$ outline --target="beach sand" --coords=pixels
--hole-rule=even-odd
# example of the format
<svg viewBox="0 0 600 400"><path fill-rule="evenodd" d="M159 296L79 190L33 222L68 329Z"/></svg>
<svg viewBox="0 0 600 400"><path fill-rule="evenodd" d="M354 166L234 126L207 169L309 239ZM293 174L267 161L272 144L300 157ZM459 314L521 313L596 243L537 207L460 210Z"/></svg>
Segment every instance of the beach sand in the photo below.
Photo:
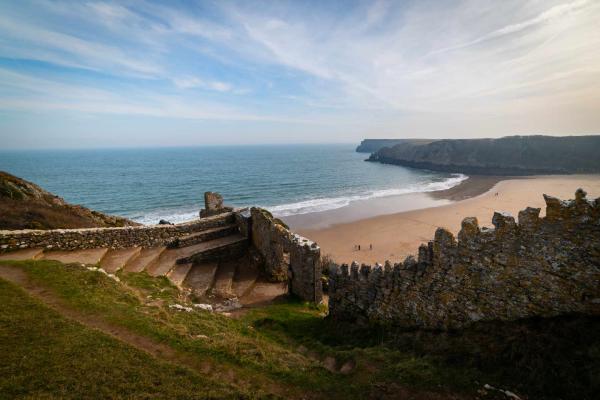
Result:
<svg viewBox="0 0 600 400"><path fill-rule="evenodd" d="M332 225L328 223L314 224L316 216L294 216L292 227L300 234L317 242L321 247L323 255L331 255L337 263L348 263L354 261L369 263L389 261L398 262L410 254L415 255L419 245L432 239L435 231L439 227L445 227L457 235L463 218L473 216L478 218L480 226L492 226L491 221L494 211L506 211L517 217L518 212L528 206L542 208L541 216L545 215L545 204L542 193L565 199L572 199L576 189L581 187L588 192L588 199L600 198L600 175L569 175L565 176L543 176L514 178L482 177L473 177L453 189L416 196L399 196L396 200L404 203L400 205L400 209L404 209L406 200L427 196L429 203L423 203L427 208L376 216ZM332 217L327 217L326 213L319 213L318 221L330 221ZM361 244L361 251L354 250L354 244ZM378 202L368 202L362 207L367 207ZM341 213L343 211L335 210L329 214ZM387 199L387 203L394 202L393 198ZM369 244L373 244L373 249L369 250Z"/></svg>

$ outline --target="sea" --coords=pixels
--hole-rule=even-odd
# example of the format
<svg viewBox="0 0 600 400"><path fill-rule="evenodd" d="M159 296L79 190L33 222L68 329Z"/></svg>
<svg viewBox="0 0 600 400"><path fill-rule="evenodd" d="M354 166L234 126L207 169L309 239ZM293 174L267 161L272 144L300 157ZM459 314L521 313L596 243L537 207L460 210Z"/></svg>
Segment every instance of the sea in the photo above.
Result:
<svg viewBox="0 0 600 400"><path fill-rule="evenodd" d="M213 190L222 194L226 204L236 206L265 206L277 216L282 217L332 210L344 207L356 201L415 193L429 192L451 188L468 177L461 175L413 169L364 161L368 154L355 152L356 144L311 144L305 145L210 146L204 147L71 150L0 150L0 169L35 183L71 203L79 204L105 213L122 216L144 224L156 224L161 218L176 223L196 218L203 205L203 192Z"/></svg>

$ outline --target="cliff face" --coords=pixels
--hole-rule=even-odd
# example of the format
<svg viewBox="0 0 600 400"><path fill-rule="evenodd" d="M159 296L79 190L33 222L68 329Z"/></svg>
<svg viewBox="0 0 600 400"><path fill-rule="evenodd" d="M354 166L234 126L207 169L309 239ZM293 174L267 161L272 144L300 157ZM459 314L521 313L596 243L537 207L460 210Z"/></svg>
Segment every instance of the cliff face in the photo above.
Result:
<svg viewBox="0 0 600 400"><path fill-rule="evenodd" d="M560 137L538 136L514 136L495 139L439 140L425 144L405 143L383 148L372 154L368 160L417 168L448 172L488 175L520 175L543 174L588 173L600 172L600 136L580 136Z"/></svg>
<svg viewBox="0 0 600 400"><path fill-rule="evenodd" d="M134 226L139 224L122 217L111 216L77 205L69 204L59 197L46 191L32 183L2 171L0 171L0 229L44 229Z"/></svg>
<svg viewBox="0 0 600 400"><path fill-rule="evenodd" d="M425 144L429 143L433 141L432 139L364 139L356 149L356 152L367 153L372 153L377 151L385 147L392 147L399 144L403 144L407 143L414 144Z"/></svg>

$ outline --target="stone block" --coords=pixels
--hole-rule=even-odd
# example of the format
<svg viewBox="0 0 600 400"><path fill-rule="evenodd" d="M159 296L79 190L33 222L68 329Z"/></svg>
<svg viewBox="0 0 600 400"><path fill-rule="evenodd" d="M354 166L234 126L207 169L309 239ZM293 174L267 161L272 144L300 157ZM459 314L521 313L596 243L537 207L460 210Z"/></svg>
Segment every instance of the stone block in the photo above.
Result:
<svg viewBox="0 0 600 400"><path fill-rule="evenodd" d="M476 217L467 217L463 219L461 225L461 229L457 236L460 241L468 241L472 240L477 237L480 231L478 225L478 221Z"/></svg>
<svg viewBox="0 0 600 400"><path fill-rule="evenodd" d="M518 222L520 228L527 231L531 231L535 230L539 226L540 220L539 216L541 209L537 208L528 207L525 209L520 211L518 215Z"/></svg>

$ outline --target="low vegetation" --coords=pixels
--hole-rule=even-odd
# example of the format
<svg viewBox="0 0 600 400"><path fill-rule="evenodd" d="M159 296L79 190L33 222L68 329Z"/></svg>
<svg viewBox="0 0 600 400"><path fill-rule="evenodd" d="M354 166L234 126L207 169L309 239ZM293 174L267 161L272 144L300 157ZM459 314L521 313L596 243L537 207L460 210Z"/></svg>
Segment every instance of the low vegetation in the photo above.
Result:
<svg viewBox="0 0 600 400"><path fill-rule="evenodd" d="M0 171L0 216L0 229L46 229L69 228L110 227L140 225L125 218L107 215L78 205L73 205L66 202L61 198L47 191L32 183L2 171Z"/></svg>
<svg viewBox="0 0 600 400"><path fill-rule="evenodd" d="M0 366L0 398L8 399L23 398L70 398L74 399L89 398L174 398L201 399L213 397L234 397L240 391L222 382L206 378L183 367L160 361L146 353L104 334L67 319L29 296L23 290L8 282L0 279L0 352L2 359Z"/></svg>
<svg viewBox="0 0 600 400"><path fill-rule="evenodd" d="M541 367L524 360L511 371L506 364L506 358L498 357L502 370L494 370L482 355L494 341L482 342L467 336L458 341L433 334L422 335L411 332L396 334L381 328L357 329L351 326L341 326L324 317L324 308L292 300L227 316L196 309L190 312L178 310L170 306L193 307L167 279L152 278L144 274L119 274L120 283L97 271L90 271L80 266L47 261L11 262L25 273L30 284L56 296L59 305L86 318L99 318L114 332L122 332L144 338L156 346L166 346L174 352L168 362L148 355L134 344L119 340L65 318L11 283L0 280L0 350L4 358L0 370L0 398L83 398L93 392L104 398L204 398L208 397L265 398L395 398L430 399L503 398L503 394L493 391L482 394L484 384L511 389L522 395L527 388L518 377L531 373L526 368ZM570 383L570 389L580 397L559 394L563 398L589 398L590 390L599 386L589 380ZM537 398L552 398L550 391L537 387L530 390ZM586 366L589 377L598 372L596 363ZM557 374L572 379L574 374L563 371ZM578 362L589 360L590 354L577 357ZM550 386L549 380L540 375L539 381ZM519 351L516 346L505 346L504 350ZM576 349L590 351L589 343ZM553 351L558 350L553 344L543 341ZM565 351L558 351L555 356L562 357ZM580 382L587 382L589 387L581 387Z"/></svg>

